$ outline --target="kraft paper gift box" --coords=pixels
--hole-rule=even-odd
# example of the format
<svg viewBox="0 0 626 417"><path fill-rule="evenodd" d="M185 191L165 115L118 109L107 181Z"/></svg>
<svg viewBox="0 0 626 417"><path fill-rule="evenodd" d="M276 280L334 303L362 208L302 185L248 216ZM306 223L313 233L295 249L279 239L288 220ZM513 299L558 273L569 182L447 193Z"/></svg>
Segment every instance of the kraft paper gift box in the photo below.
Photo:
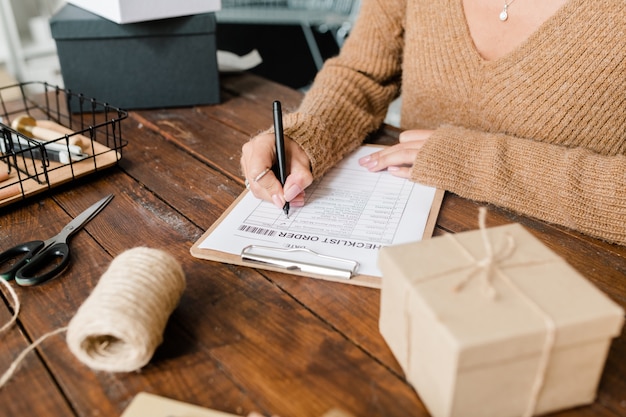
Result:
<svg viewBox="0 0 626 417"><path fill-rule="evenodd" d="M436 417L513 417L537 415L593 402L612 338L620 334L624 318L624 311L565 262L518 224L514 224L433 238L429 240L382 248L379 254L379 266L383 274L381 294L380 331L410 382L431 414ZM490 248L493 254L490 260L486 255Z"/></svg>

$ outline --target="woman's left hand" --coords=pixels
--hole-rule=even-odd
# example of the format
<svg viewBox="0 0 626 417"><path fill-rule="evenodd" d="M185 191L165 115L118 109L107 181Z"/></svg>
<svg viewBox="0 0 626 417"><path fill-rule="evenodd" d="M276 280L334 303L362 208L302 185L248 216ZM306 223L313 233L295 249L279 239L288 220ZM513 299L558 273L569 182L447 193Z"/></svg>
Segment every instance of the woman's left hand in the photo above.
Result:
<svg viewBox="0 0 626 417"><path fill-rule="evenodd" d="M404 178L409 178L411 169L416 158L420 150L433 133L433 130L408 130L400 133L399 138L400 143L376 152L360 159L359 164L370 171L375 172L387 169L392 175Z"/></svg>

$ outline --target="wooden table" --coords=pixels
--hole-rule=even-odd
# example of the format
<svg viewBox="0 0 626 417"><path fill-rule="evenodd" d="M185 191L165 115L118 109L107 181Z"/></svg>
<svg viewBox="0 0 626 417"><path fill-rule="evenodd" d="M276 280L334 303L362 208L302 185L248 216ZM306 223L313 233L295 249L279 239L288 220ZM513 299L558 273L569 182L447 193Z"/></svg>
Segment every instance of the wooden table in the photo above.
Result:
<svg viewBox="0 0 626 417"><path fill-rule="evenodd" d="M287 110L296 107L302 94L251 75L223 76L223 103L212 106L131 112L123 124L123 137L129 141L119 166L0 210L0 248L34 238L51 236L81 210L110 192L116 195L108 207L72 239L73 261L63 276L40 286L25 288L14 286L23 303L18 324L1 337L0 371L4 371L23 348L43 334L68 323L114 257L129 248L145 245L169 251L183 266L187 279L187 288L165 331L164 340L151 361L141 372L113 374L89 370L69 352L63 335L53 336L28 357L12 380L0 392L0 416L119 416L137 393L144 391L238 415L254 411L286 417L317 417L337 406L357 416L428 416L378 331L379 290L200 260L190 257L189 248L244 189L239 167L240 146L259 130L271 124L271 102L279 98ZM626 309L626 249L490 206L487 226L519 222ZM562 412L558 416L626 416L626 334L613 342L595 404ZM436 234L476 229L478 204L447 193L439 216ZM398 133L390 128L375 137L376 142L392 143ZM0 323L11 317L6 299L0 311Z"/></svg>

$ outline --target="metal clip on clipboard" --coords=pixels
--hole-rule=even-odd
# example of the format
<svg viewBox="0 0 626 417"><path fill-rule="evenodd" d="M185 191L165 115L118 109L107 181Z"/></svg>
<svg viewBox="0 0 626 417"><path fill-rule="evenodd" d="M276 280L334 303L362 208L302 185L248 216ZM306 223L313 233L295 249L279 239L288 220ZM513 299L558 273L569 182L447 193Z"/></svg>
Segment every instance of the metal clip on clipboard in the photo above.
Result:
<svg viewBox="0 0 626 417"><path fill-rule="evenodd" d="M355 275L359 265L357 261L349 260L320 254L309 249L301 248L290 248L286 249L269 247L256 245L250 245L243 248L241 254L241 259L244 261L254 262L289 270L298 270L306 273L310 273L349 280Z"/></svg>

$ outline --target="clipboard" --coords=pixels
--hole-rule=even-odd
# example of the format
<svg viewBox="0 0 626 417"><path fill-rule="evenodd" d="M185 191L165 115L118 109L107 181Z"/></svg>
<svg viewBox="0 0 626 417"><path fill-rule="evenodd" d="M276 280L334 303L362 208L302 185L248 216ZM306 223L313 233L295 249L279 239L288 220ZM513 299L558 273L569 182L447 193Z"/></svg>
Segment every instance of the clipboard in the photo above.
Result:
<svg viewBox="0 0 626 417"><path fill-rule="evenodd" d="M356 261L317 252L309 249L293 248L283 248L255 244L243 245L239 254L201 247L202 244L230 214L246 196L250 191L244 190L238 197L208 230L192 245L190 252L192 256L201 259L286 273L326 280L375 288L381 288L381 277L358 273L358 265ZM438 214L443 200L444 190L436 189L424 228L422 239L430 238L434 231Z"/></svg>

